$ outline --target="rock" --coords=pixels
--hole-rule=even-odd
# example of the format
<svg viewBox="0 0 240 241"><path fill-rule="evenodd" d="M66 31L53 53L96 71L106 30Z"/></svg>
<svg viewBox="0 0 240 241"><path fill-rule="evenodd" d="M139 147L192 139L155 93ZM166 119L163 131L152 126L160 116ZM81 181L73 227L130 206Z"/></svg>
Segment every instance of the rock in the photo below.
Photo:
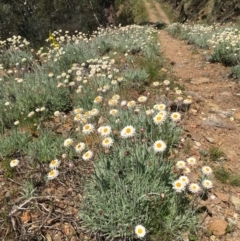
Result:
<svg viewBox="0 0 240 241"><path fill-rule="evenodd" d="M191 133L191 136L193 140L198 142L201 141L202 137L200 134L196 133Z"/></svg>
<svg viewBox="0 0 240 241"><path fill-rule="evenodd" d="M217 112L221 109L220 108L217 104L210 102L207 103L207 104L210 108L212 112Z"/></svg>
<svg viewBox="0 0 240 241"><path fill-rule="evenodd" d="M209 78L201 77L197 79L191 79L193 80L189 83L196 85L202 84L205 83L209 83L210 81L210 79Z"/></svg>
<svg viewBox="0 0 240 241"><path fill-rule="evenodd" d="M205 136L205 138L208 142L213 143L215 143L215 140L211 137Z"/></svg>
<svg viewBox="0 0 240 241"><path fill-rule="evenodd" d="M225 220L219 219L215 219L211 221L208 228L211 233L216 236L220 236L225 234L227 226L228 226L228 224Z"/></svg>
<svg viewBox="0 0 240 241"><path fill-rule="evenodd" d="M231 237L227 237L226 240L227 241L236 241L236 239Z"/></svg>
<svg viewBox="0 0 240 241"><path fill-rule="evenodd" d="M220 200L224 202L228 202L229 200L229 196L230 198L229 194L219 192L215 192L215 194Z"/></svg>
<svg viewBox="0 0 240 241"><path fill-rule="evenodd" d="M190 111L189 112L194 115L197 115L197 110L195 109L190 109Z"/></svg>
<svg viewBox="0 0 240 241"><path fill-rule="evenodd" d="M221 93L220 94L220 95L225 96L231 96L233 95L229 92L225 91Z"/></svg>
<svg viewBox="0 0 240 241"><path fill-rule="evenodd" d="M233 204L237 211L240 211L240 199L238 197L232 196L231 196L230 200L232 204Z"/></svg>
<svg viewBox="0 0 240 241"><path fill-rule="evenodd" d="M195 140L195 145L198 147L202 146L201 145L201 143L196 141Z"/></svg>
<svg viewBox="0 0 240 241"><path fill-rule="evenodd" d="M234 129L236 128L233 124L233 123L228 122L220 118L215 115L211 115L211 116L206 119L207 120L202 120L202 123L205 125L213 127L222 128L230 129Z"/></svg>
<svg viewBox="0 0 240 241"><path fill-rule="evenodd" d="M237 224L237 220L233 220L232 218L228 217L227 219L229 224L232 225L236 225Z"/></svg>
<svg viewBox="0 0 240 241"><path fill-rule="evenodd" d="M240 112L236 112L234 115L234 119L239 120L240 120Z"/></svg>
<svg viewBox="0 0 240 241"><path fill-rule="evenodd" d="M212 203L216 205L217 204L221 203L221 200L220 199L216 197L216 199L215 197L212 201Z"/></svg>

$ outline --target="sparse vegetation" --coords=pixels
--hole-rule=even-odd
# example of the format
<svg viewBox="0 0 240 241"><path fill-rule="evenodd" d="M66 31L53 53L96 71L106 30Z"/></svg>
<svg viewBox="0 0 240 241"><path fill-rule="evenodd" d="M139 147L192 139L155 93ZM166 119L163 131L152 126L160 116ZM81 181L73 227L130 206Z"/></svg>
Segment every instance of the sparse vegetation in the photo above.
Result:
<svg viewBox="0 0 240 241"><path fill-rule="evenodd" d="M209 157L211 161L219 161L220 158L225 156L224 152L219 148L217 147L212 146L214 147L210 147L209 152Z"/></svg>
<svg viewBox="0 0 240 241"><path fill-rule="evenodd" d="M214 173L215 177L223 183L232 185L233 186L240 186L240 175L237 173L233 173L229 171L224 167L223 166L221 167L216 168L215 172Z"/></svg>

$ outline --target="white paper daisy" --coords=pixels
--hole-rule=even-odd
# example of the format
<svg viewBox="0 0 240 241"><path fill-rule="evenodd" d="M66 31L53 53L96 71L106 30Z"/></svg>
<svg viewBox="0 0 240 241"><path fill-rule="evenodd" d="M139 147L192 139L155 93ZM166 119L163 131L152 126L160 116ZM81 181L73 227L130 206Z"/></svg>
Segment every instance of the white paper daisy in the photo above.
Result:
<svg viewBox="0 0 240 241"><path fill-rule="evenodd" d="M136 234L138 238L142 238L146 235L146 231L145 227L141 225L137 225L135 228L135 234Z"/></svg>
<svg viewBox="0 0 240 241"><path fill-rule="evenodd" d="M121 132L121 134L120 132L122 138L126 138L133 137L135 134L135 128L133 126L129 125L129 126L124 127Z"/></svg>
<svg viewBox="0 0 240 241"><path fill-rule="evenodd" d="M156 153L159 152L164 152L166 148L167 147L165 142L161 140L157 140L155 143L154 141L153 148Z"/></svg>

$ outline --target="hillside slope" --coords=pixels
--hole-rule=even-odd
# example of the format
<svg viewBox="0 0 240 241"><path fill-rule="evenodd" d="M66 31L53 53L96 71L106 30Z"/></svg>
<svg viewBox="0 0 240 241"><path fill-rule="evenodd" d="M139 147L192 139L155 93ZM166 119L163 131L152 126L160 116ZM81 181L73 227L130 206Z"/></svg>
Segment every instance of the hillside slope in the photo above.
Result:
<svg viewBox="0 0 240 241"><path fill-rule="evenodd" d="M184 22L187 20L195 20L193 21L201 20L205 20L208 22L217 22L215 21L222 22L236 20L238 20L240 15L240 1L238 0L225 1L223 0L163 0L161 1L167 2L173 5L174 9L176 9L178 15L180 20Z"/></svg>

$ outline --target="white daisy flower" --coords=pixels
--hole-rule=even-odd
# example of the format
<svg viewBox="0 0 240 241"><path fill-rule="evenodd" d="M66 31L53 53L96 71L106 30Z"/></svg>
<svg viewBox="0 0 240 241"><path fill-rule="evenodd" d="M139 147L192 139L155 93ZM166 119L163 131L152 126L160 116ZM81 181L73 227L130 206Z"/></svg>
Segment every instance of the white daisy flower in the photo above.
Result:
<svg viewBox="0 0 240 241"><path fill-rule="evenodd" d="M145 227L141 225L137 225L135 228L135 234L136 234L138 238L142 238L146 235L146 231Z"/></svg>
<svg viewBox="0 0 240 241"><path fill-rule="evenodd" d="M108 102L108 105L111 106L116 106L118 104L118 100L114 99L110 99Z"/></svg>
<svg viewBox="0 0 240 241"><path fill-rule="evenodd" d="M100 135L104 137L109 136L111 133L111 126L102 126L98 128L99 132Z"/></svg>
<svg viewBox="0 0 240 241"><path fill-rule="evenodd" d="M183 100L183 103L187 105L191 104L192 103L192 99L189 95L187 98Z"/></svg>
<svg viewBox="0 0 240 241"><path fill-rule="evenodd" d="M145 103L146 102L148 98L145 96L141 96L138 98L138 102L143 103Z"/></svg>
<svg viewBox="0 0 240 241"><path fill-rule="evenodd" d="M113 116L116 116L118 114L118 110L117 109L113 109L109 111L109 114Z"/></svg>
<svg viewBox="0 0 240 241"><path fill-rule="evenodd" d="M191 193L197 193L201 190L200 186L196 183L191 183L188 188Z"/></svg>
<svg viewBox="0 0 240 241"><path fill-rule="evenodd" d="M121 134L120 132L122 138L126 138L133 137L135 134L135 128L133 126L129 125L129 126L124 127L121 132Z"/></svg>
<svg viewBox="0 0 240 241"><path fill-rule="evenodd" d="M171 120L175 122L178 122L181 118L181 114L178 112L173 112L170 116Z"/></svg>
<svg viewBox="0 0 240 241"><path fill-rule="evenodd" d="M159 81L156 81L151 84L155 87L158 87L160 85Z"/></svg>
<svg viewBox="0 0 240 241"><path fill-rule="evenodd" d="M112 99L115 100L119 100L120 99L120 95L115 94L115 95L112 96Z"/></svg>
<svg viewBox="0 0 240 241"><path fill-rule="evenodd" d="M86 118L90 118L92 115L91 116L91 111L86 111L84 114L85 119Z"/></svg>
<svg viewBox="0 0 240 241"><path fill-rule="evenodd" d="M64 141L64 145L65 147L69 147L73 142L73 139L69 138Z"/></svg>
<svg viewBox="0 0 240 241"><path fill-rule="evenodd" d="M82 120L83 116L83 115L79 113L80 114L75 115L74 120L74 121L78 122Z"/></svg>
<svg viewBox="0 0 240 241"><path fill-rule="evenodd" d="M153 147L153 148L156 153L159 152L164 152L166 148L167 147L165 142L161 140L158 140L154 142Z"/></svg>
<svg viewBox="0 0 240 241"><path fill-rule="evenodd" d="M192 166L196 165L197 161L195 157L188 157L190 158L186 158L188 159L186 160L189 165Z"/></svg>
<svg viewBox="0 0 240 241"><path fill-rule="evenodd" d="M75 147L75 151L78 153L82 152L85 148L85 146L86 146L84 142L82 142L78 143Z"/></svg>
<svg viewBox="0 0 240 241"><path fill-rule="evenodd" d="M91 112L91 116L97 116L98 115L100 111L97 109L95 108L90 111Z"/></svg>
<svg viewBox="0 0 240 241"><path fill-rule="evenodd" d="M186 167L183 169L183 174L187 175L188 174L191 172L190 168Z"/></svg>
<svg viewBox="0 0 240 241"><path fill-rule="evenodd" d="M181 160L177 162L176 165L178 169L184 169L186 167L186 163L183 161Z"/></svg>
<svg viewBox="0 0 240 241"><path fill-rule="evenodd" d="M189 183L189 178L186 176L181 176L180 175L179 180L183 182L185 186Z"/></svg>
<svg viewBox="0 0 240 241"><path fill-rule="evenodd" d="M19 121L15 121L14 124L15 126L19 125L20 122Z"/></svg>
<svg viewBox="0 0 240 241"><path fill-rule="evenodd" d="M108 137L104 138L102 142L102 146L105 148L108 148L112 146L114 142L112 138L111 137Z"/></svg>
<svg viewBox="0 0 240 241"><path fill-rule="evenodd" d="M89 124L84 125L82 131L84 134L89 134L93 132L94 131L94 127L93 124L87 123Z"/></svg>
<svg viewBox="0 0 240 241"><path fill-rule="evenodd" d="M207 189L211 189L213 186L213 185L212 181L206 179L202 181L202 186Z"/></svg>
<svg viewBox="0 0 240 241"><path fill-rule="evenodd" d="M173 189L177 192L181 192L185 190L185 186L186 186L182 181L178 179L179 180L174 181L173 184Z"/></svg>
<svg viewBox="0 0 240 241"><path fill-rule="evenodd" d="M55 178L59 175L59 171L56 169L52 169L48 174L47 176L48 180L51 180Z"/></svg>
<svg viewBox="0 0 240 241"><path fill-rule="evenodd" d="M175 92L177 95L181 95L182 93L182 91L178 89L177 88Z"/></svg>
<svg viewBox="0 0 240 241"><path fill-rule="evenodd" d="M131 102L130 100L127 104L127 106L129 109L135 107L136 105L136 103L133 99Z"/></svg>
<svg viewBox="0 0 240 241"><path fill-rule="evenodd" d="M166 105L162 103L163 104L155 104L153 107L153 109L157 110L162 111L166 109Z"/></svg>
<svg viewBox="0 0 240 241"><path fill-rule="evenodd" d="M156 114L153 118L153 120L156 125L160 125L163 124L166 118L167 117L165 117L162 115L157 114L157 116Z"/></svg>
<svg viewBox="0 0 240 241"><path fill-rule="evenodd" d="M90 160L92 158L93 154L94 153L90 150L86 152L85 152L82 157L84 161Z"/></svg>
<svg viewBox="0 0 240 241"><path fill-rule="evenodd" d="M102 102L103 98L102 96L98 96L94 99L94 103L98 104L98 103Z"/></svg>
<svg viewBox="0 0 240 241"><path fill-rule="evenodd" d="M59 159L55 159L51 161L49 165L50 169L53 169L58 168L61 162L62 161L57 160Z"/></svg>
<svg viewBox="0 0 240 241"><path fill-rule="evenodd" d="M55 117L58 117L62 114L58 111L55 111L54 114Z"/></svg>
<svg viewBox="0 0 240 241"><path fill-rule="evenodd" d="M168 86L170 83L170 81L168 80L164 80L163 83L164 85Z"/></svg>
<svg viewBox="0 0 240 241"><path fill-rule="evenodd" d="M153 115L154 114L154 110L152 109L148 109L150 110L146 110L146 115L149 116Z"/></svg>
<svg viewBox="0 0 240 241"><path fill-rule="evenodd" d="M126 100L123 100L120 105L123 107L124 106L128 103L127 102Z"/></svg>
<svg viewBox="0 0 240 241"><path fill-rule="evenodd" d="M78 114L83 112L83 108L77 108L76 109L75 108L73 112L75 113L73 114Z"/></svg>
<svg viewBox="0 0 240 241"><path fill-rule="evenodd" d="M213 171L212 172L212 168L208 166L203 166L202 169L203 174L207 175L211 175Z"/></svg>
<svg viewBox="0 0 240 241"><path fill-rule="evenodd" d="M17 159L13 159L12 161L11 159L10 166L10 167L14 167L18 165L19 164L19 160Z"/></svg>

